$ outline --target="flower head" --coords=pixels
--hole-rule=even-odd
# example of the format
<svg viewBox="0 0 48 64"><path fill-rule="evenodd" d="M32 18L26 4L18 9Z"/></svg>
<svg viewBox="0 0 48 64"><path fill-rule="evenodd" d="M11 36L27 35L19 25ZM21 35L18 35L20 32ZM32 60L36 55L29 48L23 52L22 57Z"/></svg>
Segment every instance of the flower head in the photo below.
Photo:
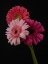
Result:
<svg viewBox="0 0 48 64"><path fill-rule="evenodd" d="M13 44L16 45L20 44L20 38L22 38L26 39L26 37L29 33L30 32L25 29L29 28L29 24L28 26L26 22L25 24L25 22L22 18L21 20L17 19L16 20L12 20L12 22L10 22L9 27L5 30L7 30L6 33L8 41L12 46Z"/></svg>
<svg viewBox="0 0 48 64"><path fill-rule="evenodd" d="M6 16L6 20L8 24L13 20L17 18L27 20L29 19L29 12L27 12L27 9L23 7L17 6L13 7L11 7L13 8L9 10Z"/></svg>
<svg viewBox="0 0 48 64"><path fill-rule="evenodd" d="M28 30L29 30L30 33L27 37L24 43L28 45L32 45L33 42L36 46L41 40L42 40L44 36L42 35L44 34L40 34L45 31L44 27L42 26L40 22L36 21L34 23L34 20L29 20L31 21L27 21L27 22L29 25L30 26Z"/></svg>

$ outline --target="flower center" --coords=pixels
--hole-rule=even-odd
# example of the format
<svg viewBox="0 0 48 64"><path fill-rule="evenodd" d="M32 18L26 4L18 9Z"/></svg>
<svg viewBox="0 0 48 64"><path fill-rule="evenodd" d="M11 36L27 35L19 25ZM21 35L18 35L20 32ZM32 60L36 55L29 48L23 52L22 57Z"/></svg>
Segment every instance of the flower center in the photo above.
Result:
<svg viewBox="0 0 48 64"><path fill-rule="evenodd" d="M14 33L16 34L18 31L16 29Z"/></svg>
<svg viewBox="0 0 48 64"><path fill-rule="evenodd" d="M19 16L21 15L16 15L15 17L16 19L21 17Z"/></svg>
<svg viewBox="0 0 48 64"><path fill-rule="evenodd" d="M22 28L19 26L15 26L14 28L13 26L12 33L11 35L15 38L18 37L21 32L22 32Z"/></svg>
<svg viewBox="0 0 48 64"><path fill-rule="evenodd" d="M35 33L34 32L34 30L29 28L30 35L31 34Z"/></svg>

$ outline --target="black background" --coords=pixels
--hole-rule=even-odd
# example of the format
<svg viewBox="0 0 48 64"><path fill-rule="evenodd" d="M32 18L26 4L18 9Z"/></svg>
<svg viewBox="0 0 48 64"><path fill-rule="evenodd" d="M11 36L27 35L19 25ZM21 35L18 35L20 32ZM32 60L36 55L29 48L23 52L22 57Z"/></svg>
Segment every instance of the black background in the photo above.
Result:
<svg viewBox="0 0 48 64"><path fill-rule="evenodd" d="M32 1L30 0L26 1L28 0L22 1L24 0L20 1L22 0L17 0L13 1L15 0L11 1L3 1L1 0L0 3L0 61L5 62L6 62L6 61L10 63L10 62L14 64L33 64L33 60L32 59L30 50L28 46L22 43L20 45L16 46L12 46L9 44L8 43L7 39L5 35L5 32L8 25L7 24L6 19L6 15L9 9L15 6L16 5L18 5L23 6L27 8L30 14L30 18L38 21L41 22L45 29L45 32L42 34L44 34L44 38L38 45L34 45L33 43L35 53L38 63L39 64L48 64L48 39L47 41L48 37L47 38L48 34L48 31L47 33L48 27L48 2L47 1L43 2L45 1L41 2L43 1Z"/></svg>

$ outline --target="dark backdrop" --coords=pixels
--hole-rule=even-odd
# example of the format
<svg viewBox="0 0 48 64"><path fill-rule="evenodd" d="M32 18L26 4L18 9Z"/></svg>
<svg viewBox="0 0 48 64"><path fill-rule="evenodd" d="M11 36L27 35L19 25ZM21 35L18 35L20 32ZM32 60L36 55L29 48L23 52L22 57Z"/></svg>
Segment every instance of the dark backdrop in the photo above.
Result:
<svg viewBox="0 0 48 64"><path fill-rule="evenodd" d="M37 45L34 45L33 43L35 54L39 64L48 64L48 39L47 41L48 37L47 38L48 34L47 32L48 28L47 25L48 27L48 3L46 0L45 2L43 1L44 2L38 1L24 0L25 1L21 0L23 1L19 0L17 0L13 1L15 0L11 1L3 1L1 0L0 3L0 61L5 62L6 62L6 61L10 63L11 62L14 64L33 64L33 60L32 59L30 50L27 45L26 45L22 43L18 46L14 47L16 46L10 46L12 45L8 44L7 37L6 39L5 33L7 26L6 19L6 15L9 9L16 5L18 5L23 6L27 8L30 14L30 18L38 21L41 22L45 29L44 35L44 39Z"/></svg>

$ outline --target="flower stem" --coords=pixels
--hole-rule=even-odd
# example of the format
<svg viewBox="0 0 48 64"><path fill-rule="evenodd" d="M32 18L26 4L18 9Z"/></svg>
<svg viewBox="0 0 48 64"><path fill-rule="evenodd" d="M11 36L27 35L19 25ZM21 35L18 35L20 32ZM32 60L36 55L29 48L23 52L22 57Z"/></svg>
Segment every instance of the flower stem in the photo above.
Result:
<svg viewBox="0 0 48 64"><path fill-rule="evenodd" d="M29 47L31 51L32 56L34 64L38 64L34 51L33 46L34 45L30 46Z"/></svg>

